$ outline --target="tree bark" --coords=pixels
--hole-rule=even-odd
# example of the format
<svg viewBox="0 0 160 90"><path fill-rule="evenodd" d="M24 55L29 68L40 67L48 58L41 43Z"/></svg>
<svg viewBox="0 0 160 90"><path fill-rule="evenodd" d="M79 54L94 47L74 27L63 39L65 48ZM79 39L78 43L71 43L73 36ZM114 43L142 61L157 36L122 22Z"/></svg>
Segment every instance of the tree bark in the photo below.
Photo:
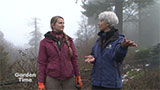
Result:
<svg viewBox="0 0 160 90"><path fill-rule="evenodd" d="M113 1L115 2L115 12L117 15L119 19L119 24L116 26L119 30L119 32L123 33L123 4L124 0L117 0Z"/></svg>

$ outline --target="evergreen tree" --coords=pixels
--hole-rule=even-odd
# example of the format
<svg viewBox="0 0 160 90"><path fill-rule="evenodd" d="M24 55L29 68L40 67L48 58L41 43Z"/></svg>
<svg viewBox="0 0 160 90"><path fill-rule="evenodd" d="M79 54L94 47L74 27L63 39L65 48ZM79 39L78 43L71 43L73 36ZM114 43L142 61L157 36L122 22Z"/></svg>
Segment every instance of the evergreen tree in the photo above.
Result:
<svg viewBox="0 0 160 90"><path fill-rule="evenodd" d="M39 23L37 18L34 18L34 22L33 27L34 25L34 31L30 32L31 36L31 39L29 40L29 44L31 48L31 50L36 57L38 54L39 44L42 37L42 34L39 30L39 26L38 25Z"/></svg>
<svg viewBox="0 0 160 90"><path fill-rule="evenodd" d="M139 8L143 8L152 3L153 3L154 0L90 0L86 1L88 0L83 0L82 3L83 3L82 7L83 7L85 11L82 11L82 15L83 14L89 18L89 24L94 25L96 25L97 18L99 13L103 11L110 10L114 10L117 15L119 19L119 25L116 27L121 31L119 32L124 32L122 31L123 29L123 22L124 20L128 21L131 20L135 20L133 21L140 19L138 18L132 18L135 17L139 17L134 15L138 15L139 10L141 9ZM138 7L139 9L136 8Z"/></svg>

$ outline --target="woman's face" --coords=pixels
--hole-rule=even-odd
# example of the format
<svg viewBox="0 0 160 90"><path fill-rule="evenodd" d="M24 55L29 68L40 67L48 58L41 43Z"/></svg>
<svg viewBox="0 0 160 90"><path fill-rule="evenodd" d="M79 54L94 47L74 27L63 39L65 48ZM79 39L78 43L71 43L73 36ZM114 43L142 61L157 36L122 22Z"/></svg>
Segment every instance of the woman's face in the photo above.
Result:
<svg viewBox="0 0 160 90"><path fill-rule="evenodd" d="M62 18L58 18L56 23L51 25L53 26L52 27L55 31L60 32L64 30L64 20Z"/></svg>
<svg viewBox="0 0 160 90"><path fill-rule="evenodd" d="M100 30L105 31L109 29L109 24L107 23L103 20L99 20L98 25Z"/></svg>

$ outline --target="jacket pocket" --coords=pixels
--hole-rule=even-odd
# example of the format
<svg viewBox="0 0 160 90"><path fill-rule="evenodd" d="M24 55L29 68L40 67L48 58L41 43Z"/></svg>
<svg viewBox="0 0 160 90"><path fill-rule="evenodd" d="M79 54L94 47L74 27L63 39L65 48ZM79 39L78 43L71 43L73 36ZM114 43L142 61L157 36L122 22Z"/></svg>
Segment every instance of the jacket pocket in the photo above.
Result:
<svg viewBox="0 0 160 90"><path fill-rule="evenodd" d="M64 68L63 72L64 70L64 76L67 77L72 77L74 75L73 66L71 62L72 61L65 61L66 63L65 62L64 66L63 70Z"/></svg>
<svg viewBox="0 0 160 90"><path fill-rule="evenodd" d="M50 62L49 64L48 62L47 69L47 73L52 76L57 77L59 76L59 72L60 72L58 63L54 62Z"/></svg>

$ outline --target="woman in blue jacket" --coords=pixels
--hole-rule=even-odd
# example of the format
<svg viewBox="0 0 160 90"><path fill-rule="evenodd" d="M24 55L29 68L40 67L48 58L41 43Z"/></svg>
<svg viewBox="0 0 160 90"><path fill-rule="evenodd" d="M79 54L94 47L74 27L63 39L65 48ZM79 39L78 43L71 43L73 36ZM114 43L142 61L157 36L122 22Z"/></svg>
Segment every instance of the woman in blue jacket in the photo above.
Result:
<svg viewBox="0 0 160 90"><path fill-rule="evenodd" d="M87 56L85 56L85 62L92 63L93 65L94 63L93 68L91 75L92 90L120 90L122 87L122 78L120 72L121 65L123 61L125 56L126 56L128 47L133 46L133 47L137 47L137 45L134 41L128 40L126 39L124 35L121 35L115 27L115 25L117 25L119 21L118 18L114 12L110 11L105 11L99 14L99 21L98 25L100 30L99 34L98 32L99 37L94 45L92 49L91 55Z"/></svg>

